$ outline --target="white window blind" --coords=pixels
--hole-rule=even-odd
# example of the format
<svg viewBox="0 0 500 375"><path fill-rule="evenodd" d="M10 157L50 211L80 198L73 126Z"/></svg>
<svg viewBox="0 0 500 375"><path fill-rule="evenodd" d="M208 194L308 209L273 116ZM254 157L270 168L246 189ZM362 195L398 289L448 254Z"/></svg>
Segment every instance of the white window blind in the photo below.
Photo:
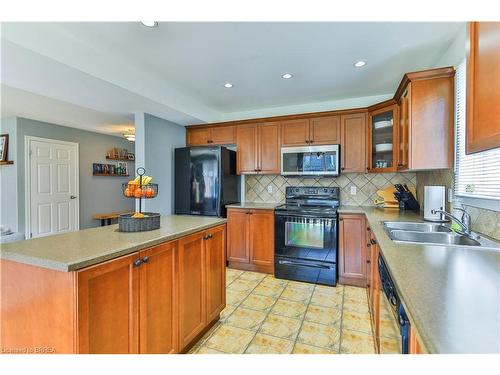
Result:
<svg viewBox="0 0 500 375"><path fill-rule="evenodd" d="M455 180L455 195L465 197L500 200L500 148L468 155L465 154L466 131L466 64L465 59L459 66L456 72L455 79L456 116L455 120L456 126Z"/></svg>

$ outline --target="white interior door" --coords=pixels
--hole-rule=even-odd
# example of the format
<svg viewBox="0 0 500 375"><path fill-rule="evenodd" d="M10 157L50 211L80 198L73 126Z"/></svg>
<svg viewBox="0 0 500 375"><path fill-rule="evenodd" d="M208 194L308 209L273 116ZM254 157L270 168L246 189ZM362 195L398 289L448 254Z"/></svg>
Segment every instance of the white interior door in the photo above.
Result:
<svg viewBox="0 0 500 375"><path fill-rule="evenodd" d="M28 189L27 196L28 200L27 205L27 238L33 238L65 232L79 230L79 208L78 159L78 144L53 140L27 137L27 147L29 162L27 166L29 172L27 184Z"/></svg>

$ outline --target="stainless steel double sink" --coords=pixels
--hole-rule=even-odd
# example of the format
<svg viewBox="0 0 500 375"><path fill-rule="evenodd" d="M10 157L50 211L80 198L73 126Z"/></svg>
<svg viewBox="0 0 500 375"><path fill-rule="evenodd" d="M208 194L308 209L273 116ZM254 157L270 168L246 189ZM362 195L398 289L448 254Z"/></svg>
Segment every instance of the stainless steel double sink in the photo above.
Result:
<svg viewBox="0 0 500 375"><path fill-rule="evenodd" d="M446 225L434 223L416 222L402 222L386 221L382 223L389 236L393 241L415 243L440 245L453 246L483 246L480 242L473 238L455 233Z"/></svg>

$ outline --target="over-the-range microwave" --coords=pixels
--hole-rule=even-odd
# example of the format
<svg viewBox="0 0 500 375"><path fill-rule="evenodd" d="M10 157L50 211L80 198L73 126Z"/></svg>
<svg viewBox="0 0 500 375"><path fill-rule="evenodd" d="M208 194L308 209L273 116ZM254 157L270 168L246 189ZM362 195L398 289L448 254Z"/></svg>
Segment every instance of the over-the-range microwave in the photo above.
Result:
<svg viewBox="0 0 500 375"><path fill-rule="evenodd" d="M281 175L288 175L293 176L306 175L337 176L340 174L340 145L311 146L291 147L281 147Z"/></svg>

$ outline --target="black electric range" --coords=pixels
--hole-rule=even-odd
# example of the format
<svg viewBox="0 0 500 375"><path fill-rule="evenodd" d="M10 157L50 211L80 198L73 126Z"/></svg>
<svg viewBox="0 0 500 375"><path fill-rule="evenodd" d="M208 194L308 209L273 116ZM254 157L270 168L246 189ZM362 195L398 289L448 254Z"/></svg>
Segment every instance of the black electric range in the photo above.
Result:
<svg viewBox="0 0 500 375"><path fill-rule="evenodd" d="M280 278L335 286L337 279L337 247L338 228L337 209L340 204L338 187L286 187L286 203L275 208L275 277Z"/></svg>

